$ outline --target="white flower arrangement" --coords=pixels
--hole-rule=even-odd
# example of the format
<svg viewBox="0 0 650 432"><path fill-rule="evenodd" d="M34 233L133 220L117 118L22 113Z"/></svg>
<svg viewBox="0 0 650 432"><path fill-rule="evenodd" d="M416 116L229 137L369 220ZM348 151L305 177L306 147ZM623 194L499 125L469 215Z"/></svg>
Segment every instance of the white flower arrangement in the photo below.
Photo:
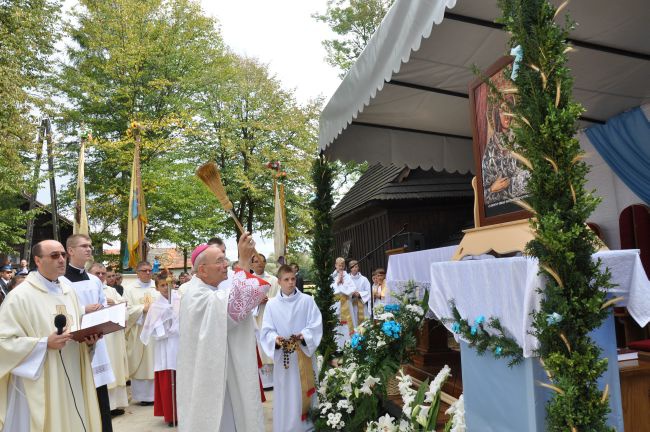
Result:
<svg viewBox="0 0 650 432"><path fill-rule="evenodd" d="M425 381L417 391L412 387L413 383L412 377L400 371L398 378L398 386L403 403L402 414L398 424L396 419L387 414L374 421L367 423L366 432L382 432L386 431L403 432L426 432L435 431L436 421L439 410L442 386L449 377L451 370L446 364L429 385ZM446 425L445 432L466 432L464 420L464 404L462 395L445 413L453 416Z"/></svg>
<svg viewBox="0 0 650 432"><path fill-rule="evenodd" d="M447 424L445 428L445 432L466 432L465 417L464 398L462 394L461 394L457 401L452 404L444 413L453 417L451 419Z"/></svg>

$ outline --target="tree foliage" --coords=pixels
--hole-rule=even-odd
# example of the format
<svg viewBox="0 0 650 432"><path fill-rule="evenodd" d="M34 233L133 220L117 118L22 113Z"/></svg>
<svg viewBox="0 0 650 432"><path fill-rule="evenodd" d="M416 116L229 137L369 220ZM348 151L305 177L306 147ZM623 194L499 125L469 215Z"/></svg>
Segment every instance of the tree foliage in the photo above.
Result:
<svg viewBox="0 0 650 432"><path fill-rule="evenodd" d="M126 133L130 121L137 120L144 128L141 147L143 186L149 219L146 235L150 242L169 241L181 246L189 246L215 235L235 234L234 226L219 209L217 201L195 177L194 172L199 165L213 158L220 166L227 191L240 218L249 229L268 233L272 228L272 176L265 163L278 159L287 173L287 205L291 240L304 238L310 222L307 212L299 203L310 193L308 161L315 151L317 103L302 107L297 105L292 93L283 91L264 65L231 53L224 45L215 20L205 16L195 0L119 0L104 2L82 0L73 21L65 27L74 42L67 49L67 60L62 66L57 86L65 101L60 121L70 139L65 149L70 161L61 166L68 174L76 171L77 133L82 128L92 131L94 138L88 149L86 175L89 219L99 240L125 239L131 162L134 145ZM70 203L75 185L70 183L65 199Z"/></svg>
<svg viewBox="0 0 650 432"><path fill-rule="evenodd" d="M334 294L331 288L332 279L331 272L334 267L334 240L332 230L332 221L331 210L334 202L332 196L333 170L329 161L322 154L313 161L312 177L316 192L311 204L314 222L314 232L312 248L312 253L314 265L314 283L316 287L315 300L322 314L323 330L323 337L319 346L319 351L326 363L333 358L337 348L335 340L335 334L338 321L332 309L334 302ZM323 368L323 372L327 369Z"/></svg>
<svg viewBox="0 0 650 432"><path fill-rule="evenodd" d="M54 44L58 34L58 25L60 6L57 1L43 0L15 0L10 2L0 2L0 195L4 197L0 201L0 252L10 252L12 245L21 243L24 239L26 215L17 207L23 200L19 193L28 190L30 167L26 163L30 154L35 151L36 125L35 112L42 108L47 96L46 80L50 71L47 60L54 51Z"/></svg>
<svg viewBox="0 0 650 432"><path fill-rule="evenodd" d="M377 28L395 0L328 0L325 13L321 14L317 13L312 16L317 20L326 23L339 37L322 41L327 53L326 60L328 64L339 69L341 78L346 74L364 49Z"/></svg>

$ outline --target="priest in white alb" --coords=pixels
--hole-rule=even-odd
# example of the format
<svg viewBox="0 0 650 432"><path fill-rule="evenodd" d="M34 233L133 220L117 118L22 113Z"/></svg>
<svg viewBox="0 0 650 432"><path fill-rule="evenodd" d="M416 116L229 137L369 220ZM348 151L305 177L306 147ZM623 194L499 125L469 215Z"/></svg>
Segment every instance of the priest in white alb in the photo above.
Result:
<svg viewBox="0 0 650 432"><path fill-rule="evenodd" d="M159 296L152 278L152 265L145 260L136 265L137 278L134 284L125 287L124 297L127 301L130 310L126 328L126 337L128 364L131 382L132 398L145 406L154 404L154 362L155 340L145 346L139 338L150 306Z"/></svg>
<svg viewBox="0 0 650 432"><path fill-rule="evenodd" d="M78 343L71 339L70 331L77 330L83 313L76 293L60 276L64 274L66 266L66 253L61 243L53 240L46 240L34 245L32 252L38 271L31 272L19 288L11 291L0 308L0 431L23 432L77 431L100 432L102 427L91 365L91 349L100 336L96 335L86 338L86 343ZM55 316L62 331L60 335L55 325Z"/></svg>
<svg viewBox="0 0 650 432"><path fill-rule="evenodd" d="M315 384L316 364L315 354L322 337L322 316L313 298L297 290L295 274L291 266L283 265L278 270L278 276L281 292L267 303L261 334L262 346L267 355L274 358L273 432L299 432L313 430L313 425L308 416L309 409L316 404Z"/></svg>
<svg viewBox="0 0 650 432"><path fill-rule="evenodd" d="M254 243L249 233L243 233L238 242L239 262L228 288L221 288L220 283L228 278L228 262L224 254L217 246L204 244L196 248L192 254L192 262L195 275L181 299L180 324L180 339L177 363L177 387L179 430L189 432L259 432L264 430L264 424L256 356L255 324L251 313L266 295L269 287L267 282L250 274L249 270L254 250Z"/></svg>

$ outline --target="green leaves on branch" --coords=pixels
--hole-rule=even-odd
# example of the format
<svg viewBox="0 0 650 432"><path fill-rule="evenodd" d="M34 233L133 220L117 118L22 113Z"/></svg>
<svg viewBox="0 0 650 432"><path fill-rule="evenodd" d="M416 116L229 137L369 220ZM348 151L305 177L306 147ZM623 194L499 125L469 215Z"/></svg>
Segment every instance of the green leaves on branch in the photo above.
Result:
<svg viewBox="0 0 650 432"><path fill-rule="evenodd" d="M545 386L555 390L547 406L547 431L581 430L598 431L609 430L606 421L609 409L607 398L597 386L597 380L606 369L606 360L600 359L600 350L587 334L601 325L610 310L601 308L606 298L610 275L599 271L599 262L591 261L598 244L596 236L585 224L600 200L584 189L588 170L576 136L578 119L583 110L581 106L572 100L572 78L566 64L571 49L566 40L574 24L566 17L564 25L556 24L556 8L548 0L498 0L503 13L501 21L511 35L510 45L523 47L523 58L514 84L518 90L513 112L516 118L526 118L528 123L513 122L516 151L531 163L527 202L533 209L536 217L530 221L536 237L527 245L526 253L539 259L542 274L546 276L540 310L533 312L533 332L540 342L539 354L550 380Z"/></svg>

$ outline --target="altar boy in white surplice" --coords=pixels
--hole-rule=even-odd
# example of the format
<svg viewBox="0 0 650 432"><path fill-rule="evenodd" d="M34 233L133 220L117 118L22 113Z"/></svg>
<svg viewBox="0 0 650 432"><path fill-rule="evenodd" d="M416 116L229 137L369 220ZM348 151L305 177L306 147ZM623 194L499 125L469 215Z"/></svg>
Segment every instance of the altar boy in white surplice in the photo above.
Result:
<svg viewBox="0 0 650 432"><path fill-rule="evenodd" d="M274 358L273 380L274 384L273 419L273 432L298 432L314 430L307 416L309 408L316 404L315 385L315 376L316 364L314 354L322 338L322 319L321 314L313 298L297 290L295 273L290 266L282 265L277 274L281 290L279 294L267 303L260 336L261 344L267 355Z"/></svg>

